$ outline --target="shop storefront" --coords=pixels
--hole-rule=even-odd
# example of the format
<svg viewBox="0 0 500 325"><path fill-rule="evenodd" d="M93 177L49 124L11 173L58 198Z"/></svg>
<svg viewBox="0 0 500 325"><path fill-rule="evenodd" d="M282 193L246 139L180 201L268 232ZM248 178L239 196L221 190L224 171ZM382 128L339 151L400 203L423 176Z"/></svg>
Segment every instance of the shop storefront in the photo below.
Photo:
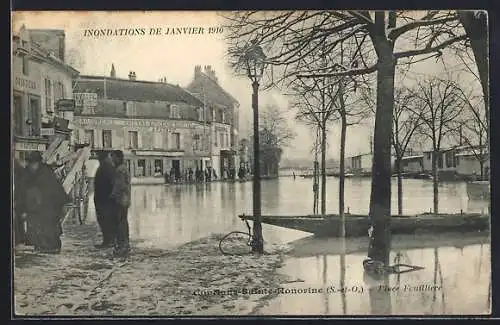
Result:
<svg viewBox="0 0 500 325"><path fill-rule="evenodd" d="M41 134L42 127L41 112L41 90L40 73L37 63L32 61L26 56L14 56L13 83L12 118L14 141L14 155L17 159L24 160L25 154L30 151L44 151L47 147L47 141Z"/></svg>

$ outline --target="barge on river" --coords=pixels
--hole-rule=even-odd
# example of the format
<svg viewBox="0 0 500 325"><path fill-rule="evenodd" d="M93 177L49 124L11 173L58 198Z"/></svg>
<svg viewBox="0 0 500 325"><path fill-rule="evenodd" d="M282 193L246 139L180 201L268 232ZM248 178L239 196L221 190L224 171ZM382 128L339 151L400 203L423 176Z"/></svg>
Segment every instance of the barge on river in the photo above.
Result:
<svg viewBox="0 0 500 325"><path fill-rule="evenodd" d="M422 232L427 233L440 233L450 231L460 231L464 232L481 231L489 231L490 225L490 216L486 214L458 213L459 214L437 214L423 213L425 214L412 215L392 216L391 221L391 234L413 234ZM262 215L262 222L266 224L312 233L319 237L339 237L342 223L339 215L330 214L325 216L317 215L291 216L279 215ZM368 235L368 230L371 225L368 215L360 215L345 213L345 221L346 237L362 237ZM254 220L253 216L243 214L238 217L243 220Z"/></svg>

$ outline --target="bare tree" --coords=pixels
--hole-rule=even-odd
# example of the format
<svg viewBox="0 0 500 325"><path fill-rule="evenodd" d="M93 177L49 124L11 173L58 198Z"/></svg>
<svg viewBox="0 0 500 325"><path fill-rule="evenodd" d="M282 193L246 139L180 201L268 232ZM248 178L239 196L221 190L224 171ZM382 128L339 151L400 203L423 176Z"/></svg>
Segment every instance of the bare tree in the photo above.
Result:
<svg viewBox="0 0 500 325"><path fill-rule="evenodd" d="M467 34L470 46L472 49L477 67L482 88L486 110L486 115L489 116L489 60L488 41L489 35L488 30L487 11L467 11L458 11L459 19Z"/></svg>
<svg viewBox="0 0 500 325"><path fill-rule="evenodd" d="M264 170L264 175L269 176L271 172L276 173L281 157L282 150L289 145L296 135L289 126L284 110L276 105L268 105L263 107L259 114L260 125L259 126L259 139L262 165L261 166ZM249 152L253 152L252 147ZM254 141L250 141L251 145Z"/></svg>
<svg viewBox="0 0 500 325"><path fill-rule="evenodd" d="M461 123L459 127L457 135L461 144L465 143L479 163L480 167L480 180L488 179L489 175L485 175L485 171L484 166L489 158L488 137L488 119L486 112L485 105L483 101L483 96L478 97L473 95L473 91L466 93L463 89L459 89L466 108L461 116Z"/></svg>
<svg viewBox="0 0 500 325"><path fill-rule="evenodd" d="M433 211L435 214L439 213L438 206L438 183L439 179L438 168L438 159L442 162L441 150L444 139L450 138L457 128L459 124L459 118L463 111L464 104L460 90L454 81L447 79L432 78L424 80L420 80L417 87L417 94L423 102L424 106L422 110L419 114L422 121L422 125L418 130L420 134L431 142L432 150L432 154L431 158L432 164L433 188Z"/></svg>
<svg viewBox="0 0 500 325"><path fill-rule="evenodd" d="M415 133L422 124L421 116L424 105L424 101L420 100L411 89L410 89L403 86L396 88L395 103L393 117L393 137L392 142L395 154L395 170L397 175L398 201L398 214L403 215L403 205L402 164L402 160Z"/></svg>
<svg viewBox="0 0 500 325"><path fill-rule="evenodd" d="M387 264L389 260L390 240L391 184L391 161L392 119L394 96L394 84L395 66L400 61L417 56L435 57L442 54L442 50L453 44L467 39L465 32L461 30L457 12L453 11L427 11L421 14L398 11L378 11L374 12L362 11L308 11L300 12L289 11L285 12L241 12L227 16L228 26L229 55L238 58L250 39L263 46L269 54L268 63L280 71L282 81L298 75L319 76L351 76L377 72L377 99L374 135L374 149L370 211L373 228L373 239L368 253L369 257ZM337 62L326 68L319 68L310 69L305 58L321 46L325 46L329 52L349 40L357 44L357 50L351 60L351 64L341 65ZM277 83L271 72L270 84ZM395 44L399 40L405 40L400 44Z"/></svg>

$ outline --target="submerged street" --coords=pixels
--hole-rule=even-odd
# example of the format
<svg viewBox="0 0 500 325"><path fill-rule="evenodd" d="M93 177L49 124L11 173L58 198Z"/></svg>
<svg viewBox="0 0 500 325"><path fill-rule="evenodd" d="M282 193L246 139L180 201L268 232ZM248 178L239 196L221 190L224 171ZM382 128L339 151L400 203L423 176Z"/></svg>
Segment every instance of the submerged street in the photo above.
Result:
<svg viewBox="0 0 500 325"><path fill-rule="evenodd" d="M392 274L381 280L366 278L361 264L366 257L368 238L351 238L344 241L335 238L319 239L307 233L267 225L263 226L266 256L224 256L217 248L221 235L235 230L246 231L246 227L236 215L251 212L251 182L239 183L214 182L206 184L132 186L133 199L129 219L133 253L127 262L110 259L109 252L98 251L93 248L100 235L95 223L94 207L90 205L87 225L67 225L63 239L63 250L60 256L39 256L20 249L16 256L15 284L16 288L16 312L26 315L126 315L130 316L161 315L301 315L309 314L332 315L487 314L490 309L490 254L489 235L480 233L458 234L394 236L391 262L424 268L401 274ZM312 209L312 179L284 177L262 182L262 214L308 214ZM444 212L479 212L488 207L488 202L468 200L464 183L445 183L440 186L440 209ZM423 180L404 180L406 214L425 212L432 203L432 182ZM352 213L367 213L370 179L353 179L346 180L346 205ZM328 212L336 213L338 178L328 178ZM32 278L37 281L23 281Z"/></svg>
<svg viewBox="0 0 500 325"><path fill-rule="evenodd" d="M237 216L244 213L252 214L252 182L214 182L213 183L184 185L137 185L132 187L133 199L129 214L129 218L131 237L141 241L141 245L159 248L167 248L201 238L212 233L224 233L236 230L246 231L246 227ZM312 179L282 177L276 180L262 180L262 214L299 215L312 213L313 204ZM487 212L488 202L483 200L468 200L464 181L440 184L440 213L481 212ZM414 214L428 212L432 207L432 181L426 180L405 179L403 183L404 214ZM368 214L370 191L370 178L348 178L346 182L346 212ZM263 229L265 241L282 243L308 236L308 233L265 225ZM338 178L327 177L327 213L338 213ZM393 187L392 212L397 213L396 183L393 179ZM92 206L89 215L95 213Z"/></svg>

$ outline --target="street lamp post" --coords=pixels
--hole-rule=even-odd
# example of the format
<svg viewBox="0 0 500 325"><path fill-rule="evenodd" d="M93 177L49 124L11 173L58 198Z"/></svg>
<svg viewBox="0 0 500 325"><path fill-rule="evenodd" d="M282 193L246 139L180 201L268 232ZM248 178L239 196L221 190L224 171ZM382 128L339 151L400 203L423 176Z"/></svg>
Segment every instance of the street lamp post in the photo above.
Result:
<svg viewBox="0 0 500 325"><path fill-rule="evenodd" d="M262 227L261 202L261 188L260 165L260 153L259 130L259 120L258 97L259 82L262 77L264 70L266 57L261 47L255 44L254 44L245 52L244 59L248 75L252 83L253 94L252 95L253 123L253 130L254 142L253 147L254 151L253 176L253 215L254 219L253 234L252 251L261 254L264 252L263 244Z"/></svg>

